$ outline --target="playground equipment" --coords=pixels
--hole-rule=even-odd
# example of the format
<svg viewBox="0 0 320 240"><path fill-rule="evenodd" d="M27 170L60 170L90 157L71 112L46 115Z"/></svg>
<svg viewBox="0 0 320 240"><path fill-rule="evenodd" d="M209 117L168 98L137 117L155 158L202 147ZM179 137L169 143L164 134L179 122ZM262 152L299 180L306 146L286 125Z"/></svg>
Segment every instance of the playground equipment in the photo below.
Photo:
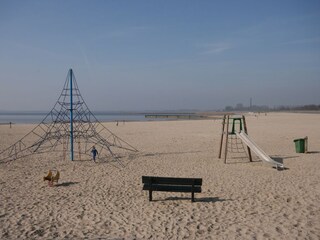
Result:
<svg viewBox="0 0 320 240"><path fill-rule="evenodd" d="M275 168L279 169L283 169L284 168L283 164L276 161L270 158L255 142L249 138L249 137L246 133L242 132L238 133L235 134L253 151L259 158L268 163L272 164Z"/></svg>
<svg viewBox="0 0 320 240"><path fill-rule="evenodd" d="M247 133L247 128L245 118L244 116L230 115L224 115L222 123L222 131L220 144L219 155L218 157L221 158L222 154L223 146L224 144L224 162L227 163L227 156L228 152L240 154L239 153L247 154L248 152L248 156L251 163L252 161L251 151L249 147L247 147L247 151L245 151L243 144L241 140L237 138L236 133L236 131L240 131L244 130L245 133ZM230 131L230 124L232 128L231 129Z"/></svg>
<svg viewBox="0 0 320 240"><path fill-rule="evenodd" d="M52 152L63 152L63 158L67 157L65 152L70 151L70 161L75 159L74 153L78 153L78 160L81 160L81 155L85 155L90 156L90 152L93 145L98 148L100 159L113 159L123 166L119 159L119 154L123 151L137 152L137 149L114 134L98 121L89 109L81 95L72 69L70 69L61 94L53 108L42 121L30 132L17 142L0 153L0 162L6 162L31 155ZM78 143L78 148L73 147ZM34 143L33 139L37 139Z"/></svg>
<svg viewBox="0 0 320 240"><path fill-rule="evenodd" d="M48 180L46 181L51 181L53 175L51 170L49 170L48 175L44 177L43 178L44 182L45 181Z"/></svg>
<svg viewBox="0 0 320 240"><path fill-rule="evenodd" d="M51 186L53 186L54 182L58 183L58 182L60 178L60 172L57 170L49 170L48 175L43 178L44 181L48 181L48 185ZM53 175L52 171L55 171L56 173L53 177Z"/></svg>
<svg viewBox="0 0 320 240"><path fill-rule="evenodd" d="M227 155L228 151L233 152L239 152L237 153L244 152L238 147L239 143L238 139L247 146L247 150L249 157L250 162L252 162L251 150L262 160L267 163L271 164L277 169L283 169L284 165L272 159L248 136L246 123L245 116L236 116L224 115L222 125L222 131L220 145L219 154L219 158L221 158L223 146L224 144L224 162L227 163ZM234 141L229 141L229 137L231 139L237 139ZM232 127L230 132L229 128L230 123ZM236 148L233 146L235 141L236 145ZM223 141L225 136L225 142ZM238 151L233 151L235 149Z"/></svg>

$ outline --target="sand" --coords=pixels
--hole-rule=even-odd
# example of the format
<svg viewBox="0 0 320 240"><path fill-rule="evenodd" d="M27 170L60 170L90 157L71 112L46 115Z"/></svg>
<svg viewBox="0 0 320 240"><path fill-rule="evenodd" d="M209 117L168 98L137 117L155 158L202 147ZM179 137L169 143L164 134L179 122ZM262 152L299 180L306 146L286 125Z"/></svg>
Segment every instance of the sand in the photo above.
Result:
<svg viewBox="0 0 320 240"><path fill-rule="evenodd" d="M7 239L245 239L320 239L320 114L278 113L269 113L256 116L246 115L249 136L270 156L283 160L286 170L278 171L263 163L253 154L254 162L250 163L247 158L240 159L230 155L227 165L218 156L221 128L221 120L170 121L160 122L129 122L124 124L104 123L110 130L139 149L139 153L121 159L124 168L115 162L69 161L56 154L35 155L4 164L0 164L0 239ZM148 202L148 192L142 190L141 175L184 177L198 177L203 179L202 193L195 194L196 203L190 202L190 193L154 192L152 202ZM11 130L8 126L0 125L0 151L21 138L26 133L35 125L14 125ZM61 178L57 186L51 187L42 179L51 168L57 168L61 173ZM309 136L309 154L296 153L293 140Z"/></svg>

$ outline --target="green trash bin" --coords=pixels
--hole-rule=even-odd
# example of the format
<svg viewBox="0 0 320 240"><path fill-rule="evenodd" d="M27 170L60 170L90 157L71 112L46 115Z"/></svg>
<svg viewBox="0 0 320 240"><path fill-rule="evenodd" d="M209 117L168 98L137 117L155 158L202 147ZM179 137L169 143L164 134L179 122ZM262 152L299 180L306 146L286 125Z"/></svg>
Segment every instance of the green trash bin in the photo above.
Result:
<svg viewBox="0 0 320 240"><path fill-rule="evenodd" d="M296 139L294 140L295 144L296 153L305 153L305 140L307 139Z"/></svg>

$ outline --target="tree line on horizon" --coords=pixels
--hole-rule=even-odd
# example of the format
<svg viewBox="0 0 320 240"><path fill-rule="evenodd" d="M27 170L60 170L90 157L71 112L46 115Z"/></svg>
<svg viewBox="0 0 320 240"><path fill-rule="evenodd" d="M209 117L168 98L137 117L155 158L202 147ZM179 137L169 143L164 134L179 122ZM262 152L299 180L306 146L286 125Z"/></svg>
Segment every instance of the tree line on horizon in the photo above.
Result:
<svg viewBox="0 0 320 240"><path fill-rule="evenodd" d="M320 105L313 104L297 106L282 106L284 105L276 106L271 108L268 106L264 105L260 106L256 105L250 106L244 106L244 105L240 103L233 107L231 106L226 106L224 110L225 111L261 111L259 112L268 111L316 111L320 110Z"/></svg>

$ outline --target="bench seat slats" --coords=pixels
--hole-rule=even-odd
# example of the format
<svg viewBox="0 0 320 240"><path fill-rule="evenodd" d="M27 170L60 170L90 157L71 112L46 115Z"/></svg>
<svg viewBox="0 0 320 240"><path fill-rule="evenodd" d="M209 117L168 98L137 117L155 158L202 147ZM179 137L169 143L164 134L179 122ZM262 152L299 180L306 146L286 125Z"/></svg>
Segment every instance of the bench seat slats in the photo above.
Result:
<svg viewBox="0 0 320 240"><path fill-rule="evenodd" d="M163 177L158 177L146 176L142 176L142 183L148 184L152 183L153 184L167 184L186 185L193 185L191 184L198 185L202 186L202 179L200 178L181 178Z"/></svg>
<svg viewBox="0 0 320 240"><path fill-rule="evenodd" d="M194 186L192 189L192 186L173 185L151 184L144 184L143 189L144 190L160 191L175 192L190 192L201 193L201 187L199 186Z"/></svg>

